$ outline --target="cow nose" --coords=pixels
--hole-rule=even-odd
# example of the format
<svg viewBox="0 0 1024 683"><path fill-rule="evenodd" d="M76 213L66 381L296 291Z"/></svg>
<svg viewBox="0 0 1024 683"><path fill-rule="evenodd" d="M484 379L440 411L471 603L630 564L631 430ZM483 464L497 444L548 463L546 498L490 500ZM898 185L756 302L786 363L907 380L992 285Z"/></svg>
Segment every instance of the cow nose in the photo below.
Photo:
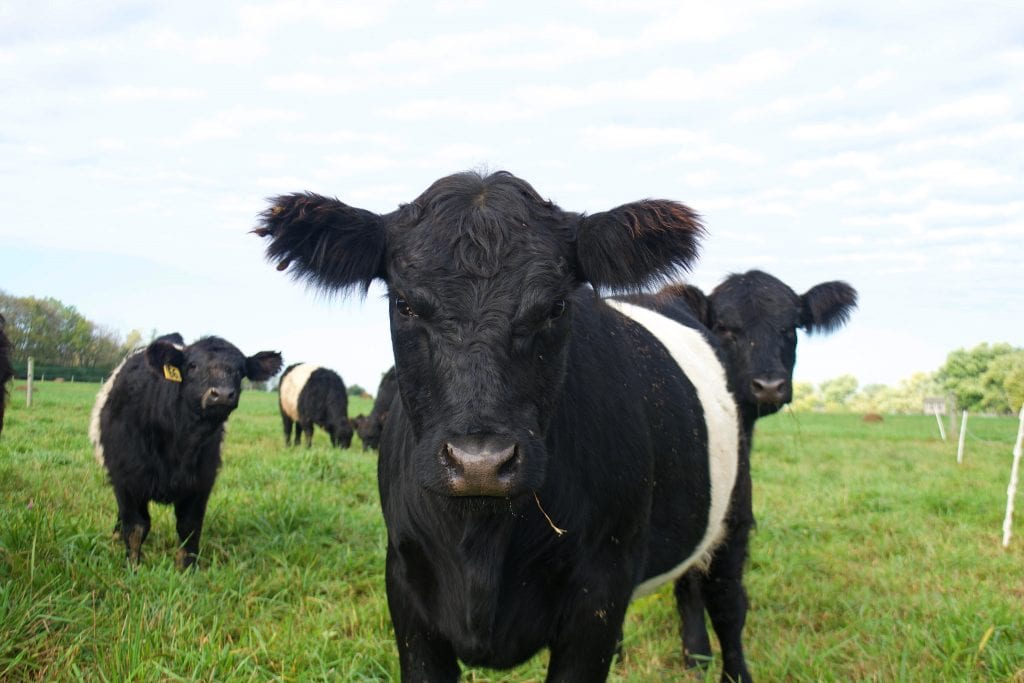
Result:
<svg viewBox="0 0 1024 683"><path fill-rule="evenodd" d="M205 393L203 397L203 407L220 406L234 406L237 402L237 395L235 389L228 387L210 387Z"/></svg>
<svg viewBox="0 0 1024 683"><path fill-rule="evenodd" d="M517 481L522 457L515 442L507 438L490 435L469 435L454 438L448 441L443 448L442 459L447 471L449 491L455 496L480 496L507 497L513 492Z"/></svg>
<svg viewBox="0 0 1024 683"><path fill-rule="evenodd" d="M755 378L751 380L751 390L755 398L759 403L770 404L780 404L785 402L786 398L785 396L786 380L779 378Z"/></svg>

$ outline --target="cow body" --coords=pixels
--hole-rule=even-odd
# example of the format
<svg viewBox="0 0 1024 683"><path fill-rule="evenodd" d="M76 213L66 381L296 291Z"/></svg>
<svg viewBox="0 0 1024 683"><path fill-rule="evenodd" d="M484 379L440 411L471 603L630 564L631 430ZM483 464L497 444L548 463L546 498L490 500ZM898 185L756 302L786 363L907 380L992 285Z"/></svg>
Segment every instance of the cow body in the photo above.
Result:
<svg viewBox="0 0 1024 683"><path fill-rule="evenodd" d="M0 434L2 434L3 429L6 401L8 397L7 390L7 384L14 375L10 360L10 343L5 333L5 326L6 322L3 316L0 314Z"/></svg>
<svg viewBox="0 0 1024 683"><path fill-rule="evenodd" d="M149 502L174 504L180 545L177 561L180 567L192 566L196 559L207 502L221 462L220 452L225 421L237 405L243 377L262 382L280 370L280 354L265 351L247 358L231 344L217 337L206 337L186 347L180 335L174 334L158 338L146 348L127 357L101 388L92 412L90 435L97 460L107 469L118 506L118 521L115 528L124 540L129 561L134 564L140 560L141 547L150 529Z"/></svg>
<svg viewBox="0 0 1024 683"><path fill-rule="evenodd" d="M468 173L442 178L412 203L383 216L311 194L278 197L257 233L272 238L267 254L323 289L367 286L375 277L387 281L399 393L383 429L378 470L381 502L388 533L386 584L404 680L450 681L459 678L459 662L498 668L513 667L546 646L551 651L548 680L600 681L606 677L629 601L706 559L720 539L737 468L738 424L735 405L706 331L685 310L664 315L627 304L606 304L591 286L641 287L691 263L701 229L693 212L674 202L648 199L589 216L563 212L513 175Z"/></svg>
<svg viewBox="0 0 1024 683"><path fill-rule="evenodd" d="M736 633L743 628L748 601L741 581L748 552L749 534L754 525L750 457L755 423L760 417L773 414L792 399L792 377L795 364L798 327L809 333L831 332L842 326L856 306L857 292L845 282L834 281L818 284L800 296L776 277L755 269L746 273L731 275L708 295L692 285L673 285L639 302L655 311L685 306L719 339L731 389L742 416L738 479L733 495L726 539L716 553L707 572L689 572L676 583L677 604L684 626L684 647L691 665L706 663L712 653L703 615L706 609L722 645L727 669L731 658L738 658Z"/></svg>
<svg viewBox="0 0 1024 683"><path fill-rule="evenodd" d="M332 446L346 448L350 446L353 433L352 425L348 417L348 398L345 385L341 377L332 370L307 363L290 365L282 375L279 386L279 406L282 419L286 445L290 444L294 425L294 445L299 446L300 433L304 433L307 448L311 446L314 425L318 425L328 433Z"/></svg>
<svg viewBox="0 0 1024 683"><path fill-rule="evenodd" d="M384 374L379 385L371 412L368 416L358 416L355 420L356 429L363 444L364 451L370 448L378 450L383 426L387 418L394 400L398 392L398 385L394 366Z"/></svg>

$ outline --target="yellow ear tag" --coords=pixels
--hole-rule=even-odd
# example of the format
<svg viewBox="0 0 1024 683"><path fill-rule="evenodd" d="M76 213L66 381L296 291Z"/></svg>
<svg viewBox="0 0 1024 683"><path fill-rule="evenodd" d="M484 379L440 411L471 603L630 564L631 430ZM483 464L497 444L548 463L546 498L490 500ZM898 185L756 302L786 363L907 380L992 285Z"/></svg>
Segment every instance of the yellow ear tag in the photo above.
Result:
<svg viewBox="0 0 1024 683"><path fill-rule="evenodd" d="M175 382L182 382L181 374L179 369L172 365L166 364L162 366L165 379Z"/></svg>

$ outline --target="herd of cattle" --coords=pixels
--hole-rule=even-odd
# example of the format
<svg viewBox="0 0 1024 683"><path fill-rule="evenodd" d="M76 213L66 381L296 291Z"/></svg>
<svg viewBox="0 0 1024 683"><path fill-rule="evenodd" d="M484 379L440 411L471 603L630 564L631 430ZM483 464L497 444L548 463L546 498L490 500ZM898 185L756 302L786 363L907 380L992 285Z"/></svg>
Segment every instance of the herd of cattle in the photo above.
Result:
<svg viewBox="0 0 1024 683"><path fill-rule="evenodd" d="M703 618L706 610L722 648L723 680L751 681L741 642L748 602L742 581L752 525L750 454L755 421L791 401L797 327L809 333L831 332L844 324L856 305L856 292L844 282L824 282L799 295L773 276L756 270L729 277L709 294L671 279L695 262L704 228L693 210L670 200L642 200L590 215L563 211L512 174L468 172L439 179L414 201L381 215L308 192L276 197L254 232L268 239L267 256L298 279L328 291L366 290L376 278L387 284L395 365L383 378L370 416L349 420L345 383L330 369L307 364L289 365L279 381L279 403L286 444L311 441L314 423L324 429L335 446L349 447L355 428L364 446L378 449L378 485L387 533L386 586L403 681L454 681L460 677L460 663L497 668L514 667L545 647L550 651L548 680L603 681L621 641L623 620L630 601L673 581L688 665L701 665L712 653ZM97 396L89 429L97 459L106 467L118 505L117 529L134 564L150 528L149 501L174 504L182 567L195 564L206 506L219 466L225 421L237 405L242 379L265 381L281 371L281 354L265 351L248 357L225 340L209 336L189 345L177 334L160 337L117 367ZM9 371L0 352L0 379Z"/></svg>

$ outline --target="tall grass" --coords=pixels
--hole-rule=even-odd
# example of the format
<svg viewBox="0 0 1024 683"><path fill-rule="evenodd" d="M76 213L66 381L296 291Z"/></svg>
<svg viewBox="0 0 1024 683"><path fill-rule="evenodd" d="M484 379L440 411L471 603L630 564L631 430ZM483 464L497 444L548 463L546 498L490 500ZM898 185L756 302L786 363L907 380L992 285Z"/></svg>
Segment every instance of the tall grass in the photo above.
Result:
<svg viewBox="0 0 1024 683"><path fill-rule="evenodd" d="M154 505L153 526L139 569L127 569L121 546L111 538L116 508L109 486L91 454L85 431L97 385L41 383L30 411L15 391L0 448L0 680L165 681L397 681L398 671L383 582L385 534L377 500L374 453L363 453L357 438L349 450L330 449L328 438L318 430L312 449L285 449L274 394L248 391L229 423L223 468L211 500L203 536L201 571L181 574L173 566L176 538L171 509ZM964 465L955 463L955 442L940 442L933 417L887 417L882 424L863 423L858 416L780 414L758 424L753 462L758 530L753 536L747 583L752 601L745 637L751 669L761 681L1024 681L1024 518L1009 551L999 545L1015 422L1009 419L972 418ZM625 632L624 658L613 666L614 681L679 680L683 668L670 588L631 606ZM466 681L543 680L545 654L511 672L467 670ZM369 402L356 399L349 412L369 412Z"/></svg>

